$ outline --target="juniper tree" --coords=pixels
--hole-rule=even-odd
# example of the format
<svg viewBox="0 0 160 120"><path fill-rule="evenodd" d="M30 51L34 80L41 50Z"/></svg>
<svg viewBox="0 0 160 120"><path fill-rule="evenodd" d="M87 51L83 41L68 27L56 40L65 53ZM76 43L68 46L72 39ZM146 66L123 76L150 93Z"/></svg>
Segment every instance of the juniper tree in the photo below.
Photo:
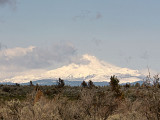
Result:
<svg viewBox="0 0 160 120"><path fill-rule="evenodd" d="M111 75L110 82L111 90L115 92L117 96L120 96L121 94L119 83L119 79L114 75L112 77Z"/></svg>
<svg viewBox="0 0 160 120"><path fill-rule="evenodd" d="M64 79L63 81L60 77L58 81L57 83L58 83L57 87L61 87L59 88L64 87L65 83L64 84Z"/></svg>
<svg viewBox="0 0 160 120"><path fill-rule="evenodd" d="M82 87L87 87L87 84L84 80L81 84Z"/></svg>
<svg viewBox="0 0 160 120"><path fill-rule="evenodd" d="M95 87L95 86L91 80L89 80L88 83L88 87L91 88Z"/></svg>

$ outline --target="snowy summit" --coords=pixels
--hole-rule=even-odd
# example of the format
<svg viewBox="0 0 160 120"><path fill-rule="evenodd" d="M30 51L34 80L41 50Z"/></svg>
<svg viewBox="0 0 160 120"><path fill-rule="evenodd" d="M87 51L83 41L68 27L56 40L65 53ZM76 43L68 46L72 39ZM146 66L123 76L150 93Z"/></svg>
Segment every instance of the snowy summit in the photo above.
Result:
<svg viewBox="0 0 160 120"><path fill-rule="evenodd" d="M142 76L138 70L133 70L131 69L118 67L116 66L103 61L98 60L95 56L90 56L92 55L84 54L80 59L80 61L84 61L81 63L72 63L66 66L61 67L56 69L47 71L41 74L34 74L18 76L8 79L2 80L1 82L23 83L26 83L30 81L43 80L47 79L51 79L55 80L56 79L61 78L65 80L72 81L80 81L84 80L86 81L91 80L94 82L102 82L104 81L109 83L111 75L115 75L120 79L120 83L133 82L142 80Z"/></svg>

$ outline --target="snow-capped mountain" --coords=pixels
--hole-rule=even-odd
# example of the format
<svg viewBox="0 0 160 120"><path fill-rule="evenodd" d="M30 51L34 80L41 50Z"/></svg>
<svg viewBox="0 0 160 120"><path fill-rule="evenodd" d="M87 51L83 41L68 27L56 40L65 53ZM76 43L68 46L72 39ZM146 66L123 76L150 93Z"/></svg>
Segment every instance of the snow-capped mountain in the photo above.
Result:
<svg viewBox="0 0 160 120"><path fill-rule="evenodd" d="M110 80L111 75L115 75L120 79L120 83L133 82L142 80L141 78L143 77L138 70L133 70L131 69L118 67L114 65L107 63L103 61L98 60L95 56L91 56L87 54L85 55L83 55L80 61L86 61L83 63L75 63L77 62L52 70L50 70L38 75L33 73L33 74L21 76L17 76L9 79L6 79L0 82L24 83L26 83L30 81L35 81L40 80L51 79L56 80L59 78L70 81L80 81L84 80L86 81L91 80L94 82L109 82Z"/></svg>

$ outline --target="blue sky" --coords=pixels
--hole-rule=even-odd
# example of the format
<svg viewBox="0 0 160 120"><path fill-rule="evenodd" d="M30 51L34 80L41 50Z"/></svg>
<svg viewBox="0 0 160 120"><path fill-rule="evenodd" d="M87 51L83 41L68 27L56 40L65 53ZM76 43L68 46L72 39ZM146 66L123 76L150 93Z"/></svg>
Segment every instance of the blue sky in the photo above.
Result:
<svg viewBox="0 0 160 120"><path fill-rule="evenodd" d="M8 49L18 47L26 48L30 46L45 47L57 44L64 44L64 43L72 45L76 50L76 54L90 54L95 56L100 59L116 65L122 67L126 67L139 70L144 69L148 66L158 72L160 71L160 65L159 67L160 59L160 52L159 48L160 42L160 6L160 1L158 0L150 1L152 0L82 0L6 0L4 3L4 0L0 0L0 41L3 46L7 46Z"/></svg>

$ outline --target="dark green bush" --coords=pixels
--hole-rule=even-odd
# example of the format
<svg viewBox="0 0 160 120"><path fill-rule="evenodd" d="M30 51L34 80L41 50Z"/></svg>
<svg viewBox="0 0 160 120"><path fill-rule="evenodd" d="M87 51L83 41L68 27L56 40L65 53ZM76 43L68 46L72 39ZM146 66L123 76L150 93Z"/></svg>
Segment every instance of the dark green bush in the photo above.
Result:
<svg viewBox="0 0 160 120"><path fill-rule="evenodd" d="M82 87L87 87L87 84L84 80L81 84Z"/></svg>
<svg viewBox="0 0 160 120"><path fill-rule="evenodd" d="M6 92L10 92L11 88L7 86L4 86L2 89L2 91Z"/></svg>
<svg viewBox="0 0 160 120"><path fill-rule="evenodd" d="M114 75L112 77L111 75L110 82L111 89L114 93L115 91L116 96L120 96L121 94L119 82L118 78Z"/></svg>
<svg viewBox="0 0 160 120"><path fill-rule="evenodd" d="M95 87L95 86L91 80L89 80L88 83L88 87L91 88Z"/></svg>
<svg viewBox="0 0 160 120"><path fill-rule="evenodd" d="M60 77L57 83L57 87L60 88L61 88L65 86L64 79L63 81Z"/></svg>

